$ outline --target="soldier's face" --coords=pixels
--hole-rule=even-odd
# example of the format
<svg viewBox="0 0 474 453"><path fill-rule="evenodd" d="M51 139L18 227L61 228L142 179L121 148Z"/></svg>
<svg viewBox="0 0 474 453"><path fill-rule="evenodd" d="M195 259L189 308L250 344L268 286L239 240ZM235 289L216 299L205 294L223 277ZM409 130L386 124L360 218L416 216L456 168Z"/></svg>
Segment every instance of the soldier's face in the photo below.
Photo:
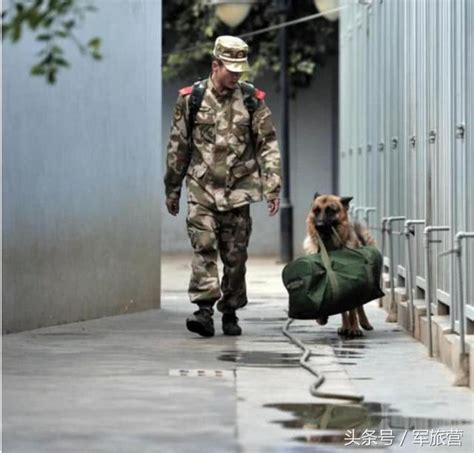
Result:
<svg viewBox="0 0 474 453"><path fill-rule="evenodd" d="M214 80L224 88L231 90L235 89L240 78L243 73L237 72L232 72L227 69L224 65L213 61L213 68Z"/></svg>

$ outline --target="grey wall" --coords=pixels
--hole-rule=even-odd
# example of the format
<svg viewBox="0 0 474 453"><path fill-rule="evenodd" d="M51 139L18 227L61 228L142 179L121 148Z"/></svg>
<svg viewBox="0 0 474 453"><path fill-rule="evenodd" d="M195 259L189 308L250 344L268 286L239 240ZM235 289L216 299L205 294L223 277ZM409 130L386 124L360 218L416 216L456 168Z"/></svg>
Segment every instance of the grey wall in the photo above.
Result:
<svg viewBox="0 0 474 453"><path fill-rule="evenodd" d="M333 155L334 136L332 113L334 102L335 81L337 77L337 58L331 58L325 67L320 69L316 75L310 88L299 91L295 100L291 102L290 146L291 182L291 196L294 208L294 247L296 255L302 253L301 245L305 234L305 219L315 190L328 193L333 192ZM251 209L254 227L249 250L250 254L259 255L279 255L279 217L269 218L266 212L266 203L252 204ZM191 250L186 233L185 222L186 209L183 191L181 202L181 212L177 218L163 214L162 227L162 253L177 253ZM165 159L167 142L174 104L180 87L190 84L190 79L179 83L163 83L163 159ZM280 95L274 91L275 84L272 78L267 77L254 83L268 93L266 100L273 113L278 133L280 132Z"/></svg>
<svg viewBox="0 0 474 453"><path fill-rule="evenodd" d="M99 12L89 15L78 35L87 38L97 35L102 36L104 60L99 63L80 57L75 47L66 48L73 67L61 73L56 87L47 86L43 80L29 76L29 69L39 48L27 35L17 46L3 45L3 332L9 332L127 312L160 306L160 235L161 159L159 146L161 129L161 2L146 0L96 1Z"/></svg>

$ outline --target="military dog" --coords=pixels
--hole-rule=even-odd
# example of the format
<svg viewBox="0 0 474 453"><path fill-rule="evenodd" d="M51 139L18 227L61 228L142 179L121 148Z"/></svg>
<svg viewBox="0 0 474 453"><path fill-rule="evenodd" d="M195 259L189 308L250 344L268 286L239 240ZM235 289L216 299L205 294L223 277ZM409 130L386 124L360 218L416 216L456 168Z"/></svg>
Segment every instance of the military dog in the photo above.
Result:
<svg viewBox="0 0 474 453"><path fill-rule="evenodd" d="M349 220L348 209L352 197L341 197L333 195L323 195L316 193L306 220L307 235L302 246L306 254L316 253L320 251L317 235L318 233L327 250L333 250L344 246L355 248L365 245L375 245L375 241L367 230L359 224L354 224ZM363 336L360 327L366 330L374 330L368 320L362 304L355 309L342 313L342 325L338 330L338 335L353 337ZM328 317L317 318L318 324L323 325L327 323Z"/></svg>

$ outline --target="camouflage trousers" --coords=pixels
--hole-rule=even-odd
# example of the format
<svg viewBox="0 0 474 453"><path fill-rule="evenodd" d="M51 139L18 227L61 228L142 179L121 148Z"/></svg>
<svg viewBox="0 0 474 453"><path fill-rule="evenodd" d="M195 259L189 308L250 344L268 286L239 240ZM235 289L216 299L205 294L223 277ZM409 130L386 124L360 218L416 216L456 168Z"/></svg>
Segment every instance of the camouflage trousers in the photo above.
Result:
<svg viewBox="0 0 474 453"><path fill-rule="evenodd" d="M251 232L251 221L249 205L227 211L220 212L195 203L188 203L187 229L193 249L192 272L189 287L190 301L201 306L213 306L216 301L218 310L224 313L232 312L246 305L247 301L245 277L246 269L247 249ZM223 262L223 277L219 285L218 264L217 266L218 254Z"/></svg>

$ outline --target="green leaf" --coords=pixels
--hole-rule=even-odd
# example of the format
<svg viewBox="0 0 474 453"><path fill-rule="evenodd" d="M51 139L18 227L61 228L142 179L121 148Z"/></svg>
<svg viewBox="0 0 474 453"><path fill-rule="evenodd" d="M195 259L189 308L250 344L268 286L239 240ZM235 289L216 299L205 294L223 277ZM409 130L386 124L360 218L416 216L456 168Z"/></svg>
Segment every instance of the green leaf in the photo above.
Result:
<svg viewBox="0 0 474 453"><path fill-rule="evenodd" d="M69 62L62 58L57 58L53 61L59 66L66 67L70 67L70 66Z"/></svg>
<svg viewBox="0 0 474 453"><path fill-rule="evenodd" d="M36 37L36 40L41 41L50 41L52 37L50 34L41 34Z"/></svg>
<svg viewBox="0 0 474 453"><path fill-rule="evenodd" d="M101 39L97 37L95 37L88 41L88 47L89 47L95 50L100 48L101 43Z"/></svg>
<svg viewBox="0 0 474 453"><path fill-rule="evenodd" d="M22 33L21 27L21 23L14 23L11 32L11 38L13 42L16 42L20 40L21 36L21 31Z"/></svg>
<svg viewBox="0 0 474 453"><path fill-rule="evenodd" d="M43 24L45 28L49 28L52 24L54 20L52 17L47 17L43 20Z"/></svg>
<svg viewBox="0 0 474 453"><path fill-rule="evenodd" d="M50 84L54 84L56 81L56 72L57 72L56 68L52 67L51 66L47 73L47 82Z"/></svg>
<svg viewBox="0 0 474 453"><path fill-rule="evenodd" d="M31 74L32 75L37 76L44 75L46 72L45 68L41 65L37 64L32 67L30 72Z"/></svg>
<svg viewBox="0 0 474 453"><path fill-rule="evenodd" d="M212 37L214 33L214 28L210 25L208 25L205 29L205 35L209 37Z"/></svg>
<svg viewBox="0 0 474 453"><path fill-rule="evenodd" d="M53 54L50 52L48 52L44 58L40 60L40 65L48 65L52 62L53 58Z"/></svg>
<svg viewBox="0 0 474 453"><path fill-rule="evenodd" d="M68 30L71 30L75 25L75 21L73 20L70 20L63 22L63 26Z"/></svg>
<svg viewBox="0 0 474 453"><path fill-rule="evenodd" d="M10 30L10 26L7 24L2 24L2 41L8 35Z"/></svg>
<svg viewBox="0 0 474 453"><path fill-rule="evenodd" d="M27 16L27 20L29 25L31 29L35 30L38 26L42 20L42 16L38 10L34 8L31 8L28 12Z"/></svg>
<svg viewBox="0 0 474 453"><path fill-rule="evenodd" d="M100 51L102 40L98 37L93 37L87 41L79 39L72 35L72 30L82 23L87 13L97 11L91 0L7 0L11 2L11 6L2 11L2 39L6 38L13 42L21 40L23 36L23 27L25 26L33 31L33 36L36 41L43 42L45 46L38 53L39 60L29 69L32 76L43 76L48 84L55 84L60 69L71 67L62 47L57 44L63 42L59 39L67 39L74 43L79 51L93 60L99 60L103 58Z"/></svg>
<svg viewBox="0 0 474 453"><path fill-rule="evenodd" d="M57 45L55 45L51 48L51 52L54 54L59 55L63 54L63 49Z"/></svg>

